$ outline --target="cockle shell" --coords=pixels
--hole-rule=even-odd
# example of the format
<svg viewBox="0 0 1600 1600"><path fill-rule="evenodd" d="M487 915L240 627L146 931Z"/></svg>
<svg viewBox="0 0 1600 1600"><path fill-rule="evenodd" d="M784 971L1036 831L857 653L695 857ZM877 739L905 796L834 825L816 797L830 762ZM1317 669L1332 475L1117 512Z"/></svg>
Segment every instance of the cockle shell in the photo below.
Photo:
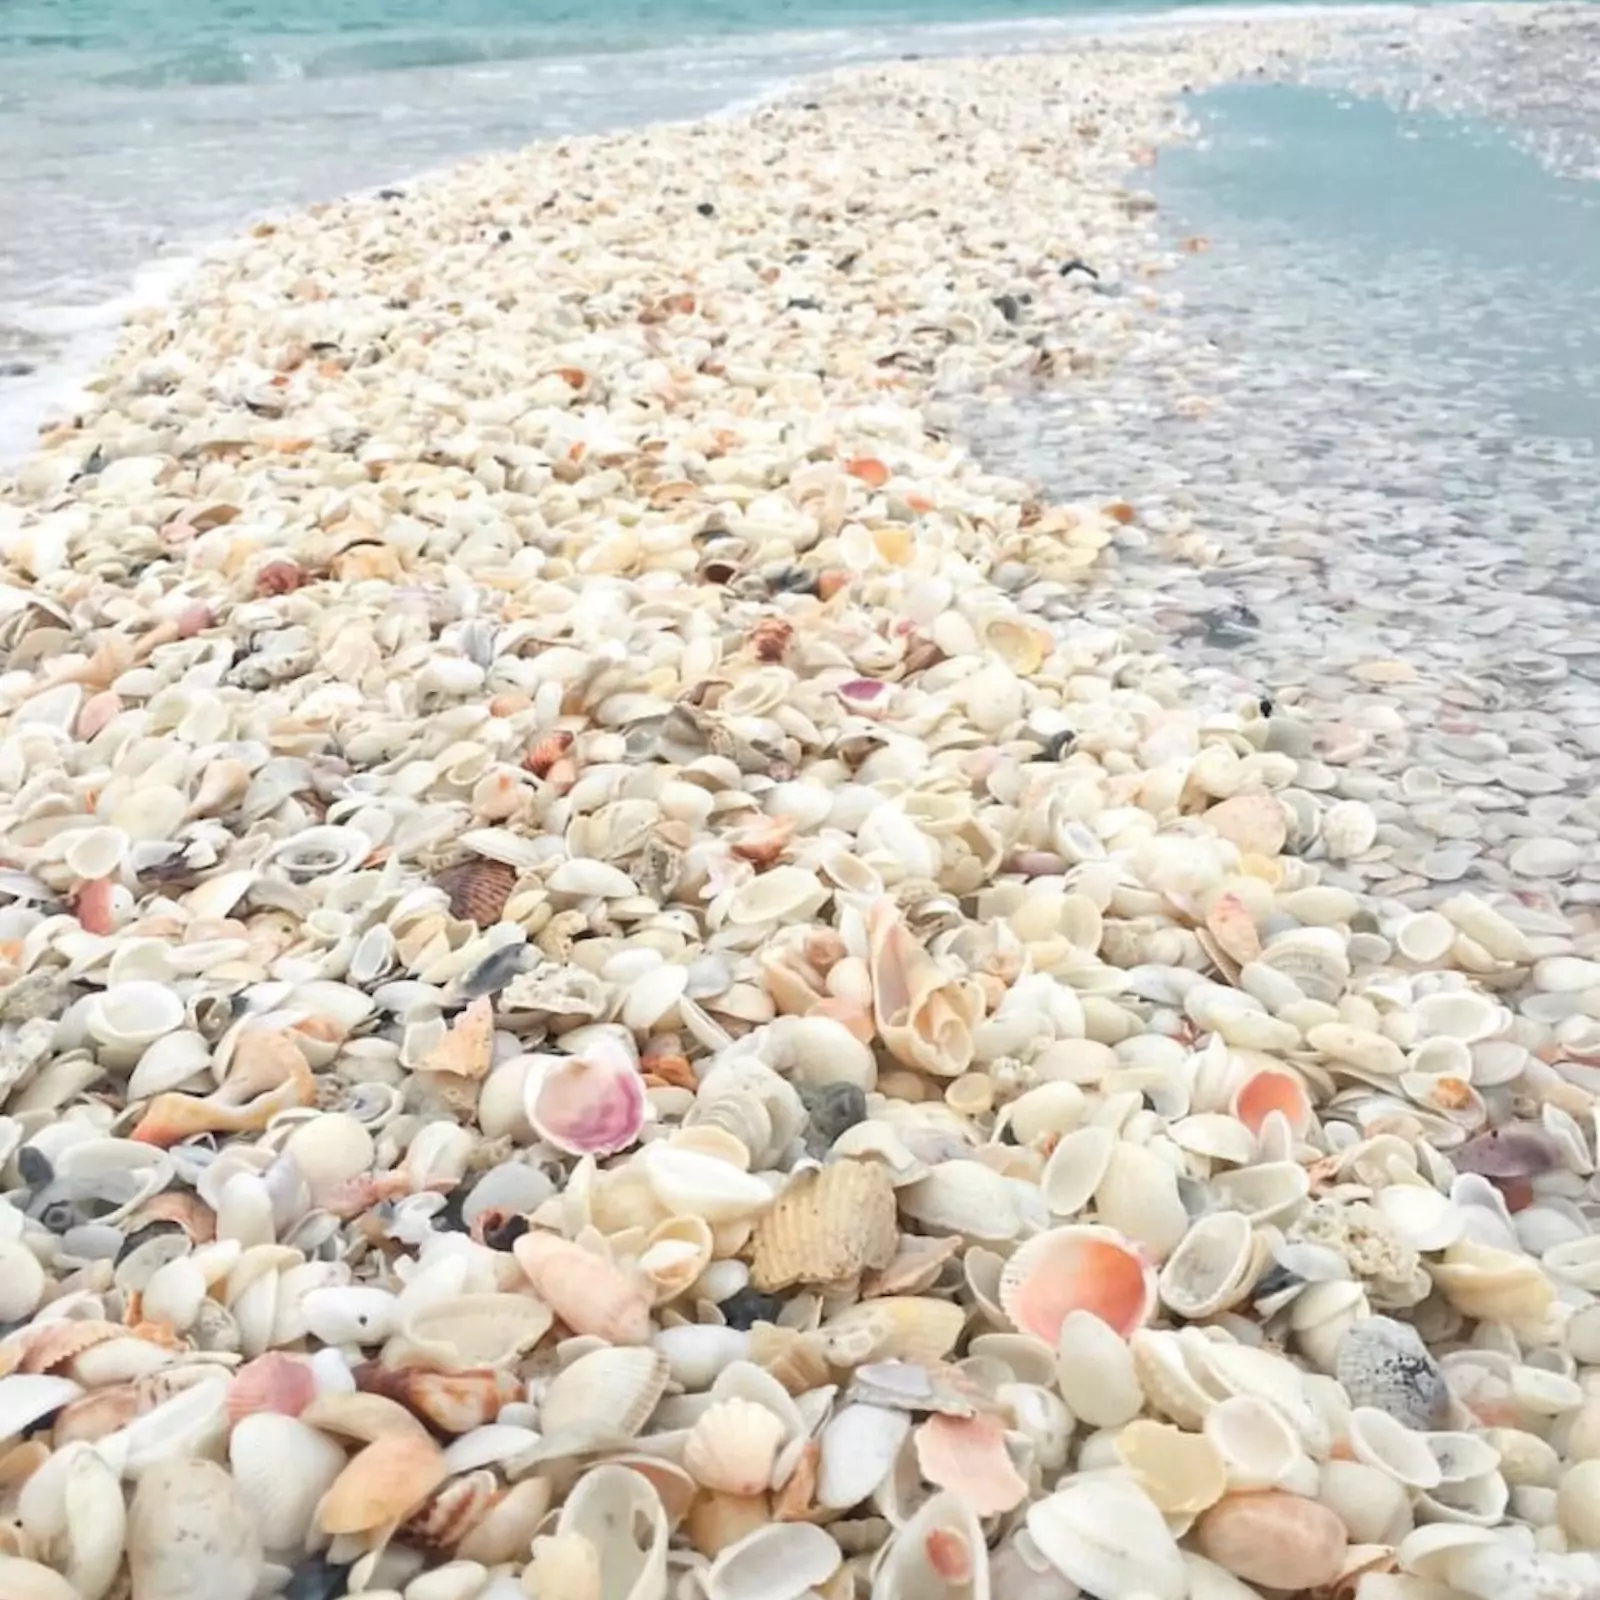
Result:
<svg viewBox="0 0 1600 1600"><path fill-rule="evenodd" d="M319 1502L345 1467L345 1453L336 1442L293 1417L261 1410L236 1423L229 1441L229 1463L238 1490L253 1512L262 1542L268 1551L291 1552L300 1550L313 1524Z"/></svg>
<svg viewBox="0 0 1600 1600"><path fill-rule="evenodd" d="M540 1429L547 1435L564 1435L591 1428L599 1438L630 1438L643 1427L667 1388L670 1369L666 1357L647 1347L598 1348L579 1357L551 1380L540 1405Z"/></svg>
<svg viewBox="0 0 1600 1600"><path fill-rule="evenodd" d="M1156 1301L1156 1275L1152 1265L1136 1245L1110 1229L1092 1226L1068 1226L1039 1234L1020 1247L1007 1262L1000 1281L1000 1301L1007 1315L1018 1328L1055 1345L1067 1315L1076 1310L1089 1311L1125 1337L1147 1321Z"/></svg>
<svg viewBox="0 0 1600 1600"><path fill-rule="evenodd" d="M437 1489L447 1474L440 1448L428 1437L399 1435L375 1440L350 1459L324 1495L317 1512L317 1524L326 1534L367 1534L399 1523Z"/></svg>
<svg viewBox="0 0 1600 1600"><path fill-rule="evenodd" d="M755 1495L770 1487L774 1467L788 1431L783 1421L762 1405L733 1397L715 1404L700 1417L684 1442L683 1465L703 1488L738 1495Z"/></svg>

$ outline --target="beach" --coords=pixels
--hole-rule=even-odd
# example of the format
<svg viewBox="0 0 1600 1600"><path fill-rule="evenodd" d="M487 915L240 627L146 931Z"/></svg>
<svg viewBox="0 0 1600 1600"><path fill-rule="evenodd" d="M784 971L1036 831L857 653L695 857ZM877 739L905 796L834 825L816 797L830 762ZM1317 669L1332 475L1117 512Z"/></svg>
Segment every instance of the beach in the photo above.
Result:
<svg viewBox="0 0 1600 1600"><path fill-rule="evenodd" d="M1595 479L1593 113L1583 9L1482 6L1167 17L1024 48L842 66L699 119L557 137L258 219L132 314L92 379L0 473L0 1593L4 1600L856 1600L1249 1600L1592 1600L1600 1591L1600 958L1599 689L1581 522Z"/></svg>

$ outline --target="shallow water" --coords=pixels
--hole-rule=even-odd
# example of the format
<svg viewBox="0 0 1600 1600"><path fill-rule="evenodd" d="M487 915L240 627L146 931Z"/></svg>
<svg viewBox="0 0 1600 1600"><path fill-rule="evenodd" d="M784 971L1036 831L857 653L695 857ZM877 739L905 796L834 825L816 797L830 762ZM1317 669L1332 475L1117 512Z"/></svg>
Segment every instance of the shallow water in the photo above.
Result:
<svg viewBox="0 0 1600 1600"><path fill-rule="evenodd" d="M1385 823L1378 851L1352 871L1374 888L1427 900L1471 883L1511 884L1573 904L1600 902L1600 818L1594 760L1600 753L1600 549L1592 530L1600 467L1600 185L1556 176L1516 142L1513 128L1306 87L1258 84L1197 97L1200 144L1164 153L1153 181L1172 241L1191 245L1162 291L1170 300L1143 364L974 416L973 429L990 458L1072 495L1125 495L1140 511L1093 603L1138 624L1222 699L1251 694L1310 716L1322 753L1354 756L1352 769L1310 763L1305 782L1373 801ZM1581 846L1582 861L1561 885L1531 869L1524 844L1543 837Z"/></svg>

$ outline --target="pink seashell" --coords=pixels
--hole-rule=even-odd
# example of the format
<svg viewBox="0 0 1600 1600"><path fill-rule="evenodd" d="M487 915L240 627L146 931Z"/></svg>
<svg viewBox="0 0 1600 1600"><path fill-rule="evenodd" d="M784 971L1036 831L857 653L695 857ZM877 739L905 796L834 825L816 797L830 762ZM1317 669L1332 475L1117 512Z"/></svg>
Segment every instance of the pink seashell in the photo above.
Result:
<svg viewBox="0 0 1600 1600"><path fill-rule="evenodd" d="M529 1075L524 1108L530 1125L548 1142L569 1154L605 1156L623 1151L637 1139L647 1117L644 1081L635 1063L621 1046L602 1040L590 1046L585 1055L552 1061L544 1071Z"/></svg>
<svg viewBox="0 0 1600 1600"><path fill-rule="evenodd" d="M309 1362L274 1350L243 1365L235 1376L226 1399L230 1423L257 1412L274 1412L296 1417L316 1397L316 1381Z"/></svg>
<svg viewBox="0 0 1600 1600"><path fill-rule="evenodd" d="M1067 1315L1076 1310L1088 1311L1126 1338L1146 1322L1156 1302L1155 1269L1135 1244L1109 1228L1075 1224L1039 1234L1022 1246L1008 1261L1002 1275L999 1291L1003 1309L1020 1330L1032 1334L1054 1346Z"/></svg>
<svg viewBox="0 0 1600 1600"><path fill-rule="evenodd" d="M1005 1446L1005 1431L999 1419L985 1416L961 1417L935 1413L915 1430L914 1441L919 1471L926 1481L960 1496L980 1518L1009 1511L1028 1497L1028 1484L1018 1473Z"/></svg>

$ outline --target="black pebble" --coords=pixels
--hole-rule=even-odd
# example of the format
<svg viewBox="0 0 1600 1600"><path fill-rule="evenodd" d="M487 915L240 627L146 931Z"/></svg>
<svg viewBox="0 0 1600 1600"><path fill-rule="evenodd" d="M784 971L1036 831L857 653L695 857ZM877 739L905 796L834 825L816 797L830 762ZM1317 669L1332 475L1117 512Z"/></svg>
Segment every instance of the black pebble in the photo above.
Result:
<svg viewBox="0 0 1600 1600"><path fill-rule="evenodd" d="M282 1593L282 1600L340 1600L345 1593L351 1565L332 1563L320 1557L313 1557L295 1569L287 1588Z"/></svg>
<svg viewBox="0 0 1600 1600"><path fill-rule="evenodd" d="M1275 705L1273 700L1267 696L1260 696L1258 700L1258 707L1262 716L1270 718L1274 713Z"/></svg>
<svg viewBox="0 0 1600 1600"><path fill-rule="evenodd" d="M747 1332L757 1321L775 1322L784 1304L777 1296L764 1294L746 1287L720 1303L720 1308L729 1327Z"/></svg>
<svg viewBox="0 0 1600 1600"><path fill-rule="evenodd" d="M864 1091L853 1082L840 1081L824 1085L818 1089L801 1091L801 1097L810 1115L808 1143L813 1135L827 1148L846 1130L864 1120L866 1115L866 1099Z"/></svg>
<svg viewBox="0 0 1600 1600"><path fill-rule="evenodd" d="M1037 759L1046 762L1054 762L1062 760L1072 750L1077 737L1074 730L1068 729L1052 735L1042 749Z"/></svg>
<svg viewBox="0 0 1600 1600"><path fill-rule="evenodd" d="M820 102L810 101L802 104L801 109L807 111L815 111L820 110Z"/></svg>
<svg viewBox="0 0 1600 1600"><path fill-rule="evenodd" d="M992 303L1008 324L1015 324L1021 316L1022 306L1018 298L1010 294L1004 294L995 298Z"/></svg>
<svg viewBox="0 0 1600 1600"><path fill-rule="evenodd" d="M510 1251L516 1240L529 1231L529 1222L525 1216L515 1214L497 1227L487 1230L484 1235L484 1241L491 1249L499 1251Z"/></svg>
<svg viewBox="0 0 1600 1600"><path fill-rule="evenodd" d="M498 234L498 242L504 244L512 241L513 235L510 229L501 229Z"/></svg>
<svg viewBox="0 0 1600 1600"><path fill-rule="evenodd" d="M467 1195L467 1190L459 1184L448 1196L445 1205L431 1218L431 1224L436 1232L463 1232L467 1231L463 1213L463 1208Z"/></svg>
<svg viewBox="0 0 1600 1600"><path fill-rule="evenodd" d="M30 376L35 370L34 364L25 360L13 359L0 362L0 377L6 377L13 378Z"/></svg>
<svg viewBox="0 0 1600 1600"><path fill-rule="evenodd" d="M823 309L822 303L814 298L808 297L791 298L786 305L785 310L819 311Z"/></svg>
<svg viewBox="0 0 1600 1600"><path fill-rule="evenodd" d="M715 215L715 206L710 202L700 202L696 208L697 212L703 217L709 218Z"/></svg>
<svg viewBox="0 0 1600 1600"><path fill-rule="evenodd" d="M393 187L380 189L377 195L378 199L391 201L403 199L406 195L403 190Z"/></svg>

